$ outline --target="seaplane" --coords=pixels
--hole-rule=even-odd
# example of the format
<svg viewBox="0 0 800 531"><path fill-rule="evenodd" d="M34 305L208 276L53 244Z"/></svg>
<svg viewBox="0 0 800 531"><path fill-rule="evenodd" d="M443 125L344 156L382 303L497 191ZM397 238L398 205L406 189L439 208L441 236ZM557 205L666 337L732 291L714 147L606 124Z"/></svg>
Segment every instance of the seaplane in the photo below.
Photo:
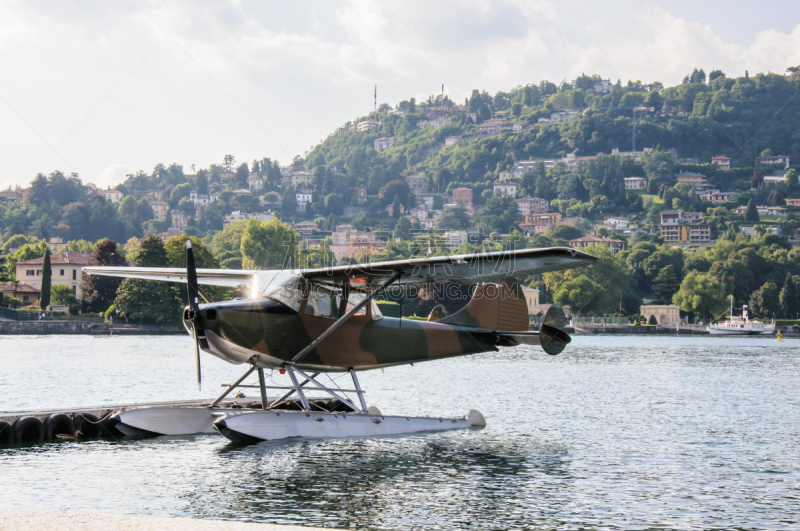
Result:
<svg viewBox="0 0 800 531"><path fill-rule="evenodd" d="M114 414L116 429L126 435L169 435L218 432L234 442L247 443L293 437L370 437L485 426L485 417L476 409L461 417L432 417L385 415L375 406L368 406L358 378L358 372L491 351L521 345L540 346L546 354L559 355L570 341L563 309L554 304L549 308L538 330L530 330L528 308L519 286L519 277L585 266L597 261L589 254L567 247L516 250L449 256L439 256L311 269L244 270L196 269L191 242L186 243L186 268L86 267L85 273L97 275L187 284L188 300L181 319L193 341L198 386L201 382L201 353L211 354L227 362L247 366L247 370L215 399L202 405L131 408ZM442 305L435 307L426 321L382 316L376 297L453 285L470 287L470 300L459 310L449 314ZM249 297L212 302L202 286L218 286L241 289ZM240 388L258 388L259 397L246 399L240 389L232 402L228 395ZM268 372L288 377L287 385L266 385ZM343 388L329 375L349 376L353 385ZM259 384L242 384L255 371Z"/></svg>

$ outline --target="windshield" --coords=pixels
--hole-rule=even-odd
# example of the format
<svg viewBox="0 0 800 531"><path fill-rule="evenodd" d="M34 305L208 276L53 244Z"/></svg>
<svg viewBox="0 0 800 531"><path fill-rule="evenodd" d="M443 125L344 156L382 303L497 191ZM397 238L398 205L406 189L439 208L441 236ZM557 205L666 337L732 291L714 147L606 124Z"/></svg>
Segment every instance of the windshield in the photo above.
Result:
<svg viewBox="0 0 800 531"><path fill-rule="evenodd" d="M264 290L263 296L276 300L282 303L296 311L298 311L305 281L300 275L294 275L287 278L275 278L273 282Z"/></svg>

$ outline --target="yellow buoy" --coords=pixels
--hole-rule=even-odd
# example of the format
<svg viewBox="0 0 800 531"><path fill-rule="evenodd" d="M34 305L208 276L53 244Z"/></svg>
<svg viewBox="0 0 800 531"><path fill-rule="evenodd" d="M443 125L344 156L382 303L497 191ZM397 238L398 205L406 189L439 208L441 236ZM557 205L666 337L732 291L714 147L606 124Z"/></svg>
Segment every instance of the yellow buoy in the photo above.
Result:
<svg viewBox="0 0 800 531"><path fill-rule="evenodd" d="M777 339L774 341L781 342L782 342L782 338L780 330L777 333Z"/></svg>

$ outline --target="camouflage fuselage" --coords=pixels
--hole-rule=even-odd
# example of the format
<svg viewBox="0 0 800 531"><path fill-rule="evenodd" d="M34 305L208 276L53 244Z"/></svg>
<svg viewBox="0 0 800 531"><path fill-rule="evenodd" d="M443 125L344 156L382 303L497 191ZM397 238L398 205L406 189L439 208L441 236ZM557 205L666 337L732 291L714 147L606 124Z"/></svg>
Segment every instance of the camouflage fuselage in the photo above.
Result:
<svg viewBox="0 0 800 531"><path fill-rule="evenodd" d="M364 314L353 316L308 354L298 366L324 371L359 370L402 364L453 356L497 350L493 336L465 327L432 322L384 317L374 319L369 304ZM305 314L303 304L298 312L275 300L266 299L240 300L202 305L197 326L205 332L206 342L200 345L203 350L232 363L252 363L263 368L279 368L331 326L336 320Z"/></svg>

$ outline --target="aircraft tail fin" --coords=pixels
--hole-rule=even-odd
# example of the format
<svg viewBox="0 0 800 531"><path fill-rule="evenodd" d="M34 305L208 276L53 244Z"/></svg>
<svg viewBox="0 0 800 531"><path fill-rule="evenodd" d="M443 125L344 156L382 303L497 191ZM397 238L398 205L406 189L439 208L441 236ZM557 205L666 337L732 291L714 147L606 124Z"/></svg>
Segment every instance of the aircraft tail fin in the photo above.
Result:
<svg viewBox="0 0 800 531"><path fill-rule="evenodd" d="M529 331L529 318L527 305L517 282L513 281L498 281L477 285L470 301L465 307L451 315L438 319L438 323L487 329L495 331Z"/></svg>

